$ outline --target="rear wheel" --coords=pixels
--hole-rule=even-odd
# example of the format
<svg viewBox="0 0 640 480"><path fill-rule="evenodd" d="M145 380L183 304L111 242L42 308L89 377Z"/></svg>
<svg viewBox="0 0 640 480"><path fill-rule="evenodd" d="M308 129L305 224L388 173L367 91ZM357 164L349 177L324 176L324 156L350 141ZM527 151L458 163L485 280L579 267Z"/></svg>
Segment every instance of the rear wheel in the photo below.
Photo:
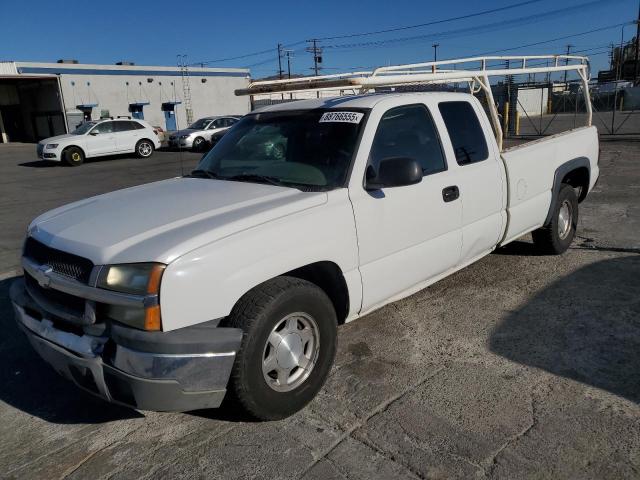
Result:
<svg viewBox="0 0 640 480"><path fill-rule="evenodd" d="M139 141L136 145L136 155L141 158L145 158L149 157L153 154L154 150L154 146L152 142L148 140L144 139Z"/></svg>
<svg viewBox="0 0 640 480"><path fill-rule="evenodd" d="M574 189L569 185L563 184L560 189L551 219L548 224L532 233L533 241L536 246L542 253L551 254L560 254L566 251L571 244L575 236L578 218L578 200Z"/></svg>
<svg viewBox="0 0 640 480"><path fill-rule="evenodd" d="M228 320L228 325L244 330L242 345L237 354L232 374L229 391L246 411L258 419L271 420L284 418L298 411L314 398L326 380L335 356L337 323L335 311L329 298L319 287L307 281L291 277L279 277L257 286L239 301Z"/></svg>
<svg viewBox="0 0 640 480"><path fill-rule="evenodd" d="M77 166L81 165L84 161L85 156L81 149L77 147L70 147L63 151L63 156L66 163L71 166Z"/></svg>

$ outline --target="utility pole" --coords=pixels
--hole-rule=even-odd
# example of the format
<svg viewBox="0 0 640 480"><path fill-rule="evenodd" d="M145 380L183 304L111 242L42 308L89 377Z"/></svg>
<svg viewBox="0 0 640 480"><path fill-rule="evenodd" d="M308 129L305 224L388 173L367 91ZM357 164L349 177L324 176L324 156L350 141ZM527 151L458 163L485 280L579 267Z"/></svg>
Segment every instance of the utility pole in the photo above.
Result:
<svg viewBox="0 0 640 480"><path fill-rule="evenodd" d="M292 50L284 50L285 53L287 58L287 65L288 79L291 79L291 63L290 59L291 55L293 52Z"/></svg>
<svg viewBox="0 0 640 480"><path fill-rule="evenodd" d="M434 62L437 62L437 48L441 45L438 43L434 43L432 46L434 50Z"/></svg>
<svg viewBox="0 0 640 480"><path fill-rule="evenodd" d="M306 51L312 53L314 62L314 66L313 68L315 76L319 76L319 70L322 68L318 65L321 64L323 60L322 55L322 48L317 45L318 39L313 39L311 40L307 40L308 43L311 43L311 46L306 48Z"/></svg>
<svg viewBox="0 0 640 480"><path fill-rule="evenodd" d="M282 58L282 44L278 42L277 46L278 58L278 73L279 79L283 79L283 74L281 58Z"/></svg>
<svg viewBox="0 0 640 480"><path fill-rule="evenodd" d="M638 71L639 52L640 46L640 7L639 5L638 17L636 21L637 30L636 31L635 45L634 68L634 85L637 85Z"/></svg>
<svg viewBox="0 0 640 480"><path fill-rule="evenodd" d="M565 91L567 88L567 75L568 71L566 70L565 69L564 76L564 85ZM570 53L570 49L574 46L570 44L568 44L567 47L566 55L569 55ZM565 59L565 66L567 66L569 62L569 58Z"/></svg>

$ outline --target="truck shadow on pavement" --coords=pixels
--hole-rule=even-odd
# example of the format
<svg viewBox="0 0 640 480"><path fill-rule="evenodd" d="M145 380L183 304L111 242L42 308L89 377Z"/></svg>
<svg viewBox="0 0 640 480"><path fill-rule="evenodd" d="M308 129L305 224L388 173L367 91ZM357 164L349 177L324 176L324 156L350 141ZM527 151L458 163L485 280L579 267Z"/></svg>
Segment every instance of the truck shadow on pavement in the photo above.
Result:
<svg viewBox="0 0 640 480"><path fill-rule="evenodd" d="M640 256L628 256L604 260L584 267L554 283L539 293L521 309L510 314L492 333L490 340L491 351L515 362L537 368L605 390L640 404Z"/></svg>
<svg viewBox="0 0 640 480"><path fill-rule="evenodd" d="M4 408L1 402L47 421L62 424L92 424L124 419L142 417L143 415L133 410L110 404L83 391L60 376L36 354L23 333L15 323L13 310L8 295L10 285L15 278L0 281L0 328L2 333L0 337L0 412Z"/></svg>

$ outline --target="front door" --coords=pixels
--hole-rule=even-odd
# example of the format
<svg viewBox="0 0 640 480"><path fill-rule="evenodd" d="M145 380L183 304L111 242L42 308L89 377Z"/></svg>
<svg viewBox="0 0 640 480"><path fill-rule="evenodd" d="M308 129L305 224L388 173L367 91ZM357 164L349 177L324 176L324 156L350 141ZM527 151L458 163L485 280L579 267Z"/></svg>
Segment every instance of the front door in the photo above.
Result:
<svg viewBox="0 0 640 480"><path fill-rule="evenodd" d="M115 137L113 121L105 121L96 125L87 135L86 144L87 156L94 156L105 155L117 152L116 138Z"/></svg>
<svg viewBox="0 0 640 480"><path fill-rule="evenodd" d="M375 169L383 158L410 157L419 160L423 168L423 180L418 184L366 192L359 179L354 179L350 191L358 236L360 268L363 286L363 298L362 311L367 311L394 297L416 290L458 264L462 242L462 204L455 194L446 193L455 191L459 177L458 166L447 164L436 126L428 106L422 103L391 108L382 113L371 147L368 165ZM375 125L376 119L373 113L368 123ZM363 142L360 148L368 148Z"/></svg>

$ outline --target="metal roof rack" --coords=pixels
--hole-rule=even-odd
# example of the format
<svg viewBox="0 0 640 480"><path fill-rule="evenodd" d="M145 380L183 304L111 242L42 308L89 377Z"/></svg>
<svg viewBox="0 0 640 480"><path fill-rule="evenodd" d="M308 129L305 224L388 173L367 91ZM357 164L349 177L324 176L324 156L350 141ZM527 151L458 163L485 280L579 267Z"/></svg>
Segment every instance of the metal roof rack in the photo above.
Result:
<svg viewBox="0 0 640 480"><path fill-rule="evenodd" d="M237 96L316 90L350 89L364 93L377 87L391 87L421 84L443 84L455 82L468 82L471 93L485 92L488 101L492 122L496 131L496 139L501 150L503 134L490 85L490 76L501 76L575 71L580 77L587 110L588 126L592 124L592 112L588 86L590 78L590 69L588 57L571 55L530 55L526 56L486 56L418 63L402 65L379 67L371 71L362 71L319 76L301 77L293 79L259 81L251 82L247 88L235 90ZM507 61L510 68L504 68Z"/></svg>

